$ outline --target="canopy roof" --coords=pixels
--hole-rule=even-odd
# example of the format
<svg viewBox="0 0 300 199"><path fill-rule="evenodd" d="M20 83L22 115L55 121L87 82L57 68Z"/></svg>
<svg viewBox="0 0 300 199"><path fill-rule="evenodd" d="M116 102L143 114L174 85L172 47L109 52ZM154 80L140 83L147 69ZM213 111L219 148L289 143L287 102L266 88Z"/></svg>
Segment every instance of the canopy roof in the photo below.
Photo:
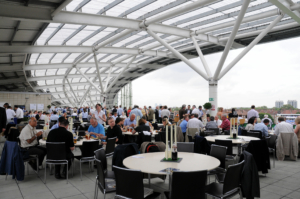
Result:
<svg viewBox="0 0 300 199"><path fill-rule="evenodd" d="M100 96L106 97L106 103L111 104L114 97L121 88L138 77L166 66L184 60L152 36L153 32L186 58L190 59L198 56L195 42L200 47L203 55L223 51L233 31L241 10L246 1L236 0L204 0L200 1L192 0L68 0L24 0L1 0L0 5L0 73L2 77L0 81L0 90L11 91L32 91L43 92L50 91L53 95L53 100L65 105L79 105L85 102L91 104L100 101ZM269 42L298 36L300 35L299 18L300 3L295 0L270 0L252 0L246 8L245 13L234 37L231 49L242 48L248 45L281 14L283 16L277 24L258 43ZM199 69L191 67L209 81L211 78Z"/></svg>

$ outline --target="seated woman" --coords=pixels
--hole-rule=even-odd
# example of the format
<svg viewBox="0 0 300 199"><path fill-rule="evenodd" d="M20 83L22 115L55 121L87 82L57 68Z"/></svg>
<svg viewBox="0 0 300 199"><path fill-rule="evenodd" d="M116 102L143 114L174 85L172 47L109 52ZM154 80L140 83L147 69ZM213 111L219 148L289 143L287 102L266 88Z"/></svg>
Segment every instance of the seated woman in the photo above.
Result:
<svg viewBox="0 0 300 199"><path fill-rule="evenodd" d="M146 120L142 118L141 118L138 123L139 123L139 127L138 125L132 132L132 134L135 134L137 132L141 132L146 131L151 132L150 129L150 127L145 125L146 124Z"/></svg>
<svg viewBox="0 0 300 199"><path fill-rule="evenodd" d="M108 123L109 127L108 127L106 132L107 138L107 139L110 138L117 137L116 144L122 144L123 142L123 137L121 128L117 125L116 126L115 121L113 117L109 117L108 119Z"/></svg>
<svg viewBox="0 0 300 199"><path fill-rule="evenodd" d="M122 131L123 132L128 132L126 131L128 130L123 127L125 119L123 118L118 117L115 122L118 127L119 125L119 127Z"/></svg>
<svg viewBox="0 0 300 199"><path fill-rule="evenodd" d="M245 128L245 130L250 131L250 130L254 130L254 127L257 120L256 117L251 117L248 122L248 123Z"/></svg>

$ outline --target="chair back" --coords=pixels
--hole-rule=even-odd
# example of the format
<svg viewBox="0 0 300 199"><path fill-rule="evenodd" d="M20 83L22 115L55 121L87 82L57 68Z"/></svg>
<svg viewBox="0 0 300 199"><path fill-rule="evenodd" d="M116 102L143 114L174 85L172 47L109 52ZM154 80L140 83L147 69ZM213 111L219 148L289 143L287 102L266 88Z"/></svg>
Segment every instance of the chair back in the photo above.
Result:
<svg viewBox="0 0 300 199"><path fill-rule="evenodd" d="M190 172L178 171L174 171L172 177L171 193L171 197L169 197L173 199L194 198L205 198L205 188L207 177L207 170L202 170L204 171L194 171Z"/></svg>
<svg viewBox="0 0 300 199"><path fill-rule="evenodd" d="M57 122L57 120L51 120L50 122L54 123L55 125Z"/></svg>
<svg viewBox="0 0 300 199"><path fill-rule="evenodd" d="M262 139L262 132L261 131L253 130L249 130L251 131L247 132L247 136L254 137Z"/></svg>
<svg viewBox="0 0 300 199"><path fill-rule="evenodd" d="M240 119L239 121L240 125L243 125L245 123L245 119Z"/></svg>
<svg viewBox="0 0 300 199"><path fill-rule="evenodd" d="M215 142L216 145L223 146L227 147L227 150L226 155L233 155L233 147L232 140L220 140L216 139Z"/></svg>
<svg viewBox="0 0 300 199"><path fill-rule="evenodd" d="M214 131L214 135L219 135L220 133L220 129L218 128L209 128L206 130L213 131Z"/></svg>
<svg viewBox="0 0 300 199"><path fill-rule="evenodd" d="M224 181L223 194L224 194L239 187L240 187L241 177L242 172L244 165L244 159L243 161L237 164L233 165L229 165L225 176Z"/></svg>
<svg viewBox="0 0 300 199"><path fill-rule="evenodd" d="M143 199L144 197L144 189L143 178L143 174L142 172L138 170L134 170L113 166L114 174L115 172L116 188L116 195L128 198L135 199Z"/></svg>
<svg viewBox="0 0 300 199"><path fill-rule="evenodd" d="M95 151L94 152L95 156L94 156L96 160L99 160L101 162L103 170L106 171L107 169L107 161L105 151L103 148L101 148Z"/></svg>
<svg viewBox="0 0 300 199"><path fill-rule="evenodd" d="M186 134L192 136L192 138L194 138L197 131L198 133L199 131L199 129L197 128L187 128Z"/></svg>
<svg viewBox="0 0 300 199"><path fill-rule="evenodd" d="M47 156L47 160L54 161L66 160L66 151L65 142L46 142Z"/></svg>
<svg viewBox="0 0 300 199"><path fill-rule="evenodd" d="M107 139L106 150L106 155L108 156L113 155L115 147L115 145L117 137L112 137L114 138L109 138Z"/></svg>
<svg viewBox="0 0 300 199"><path fill-rule="evenodd" d="M241 129L241 135L243 136L247 136L247 132L248 132L244 127L242 128Z"/></svg>
<svg viewBox="0 0 300 199"><path fill-rule="evenodd" d="M15 127L11 127L8 134L7 139L9 141L19 142L19 138L18 138L20 134L20 131Z"/></svg>
<svg viewBox="0 0 300 199"><path fill-rule="evenodd" d="M19 131L20 133L22 130L26 125L27 124L17 124L16 127Z"/></svg>
<svg viewBox="0 0 300 199"><path fill-rule="evenodd" d="M190 142L194 142L192 136L190 135L188 135L188 141Z"/></svg>
<svg viewBox="0 0 300 199"><path fill-rule="evenodd" d="M94 152L99 149L99 142L98 140L94 140L92 141L83 141L81 150L82 152L82 157L92 157L94 156Z"/></svg>
<svg viewBox="0 0 300 199"><path fill-rule="evenodd" d="M268 143L268 147L274 149L275 149L276 145L277 135L270 135L270 138Z"/></svg>
<svg viewBox="0 0 300 199"><path fill-rule="evenodd" d="M211 147L210 156L217 158L220 162L221 163L220 166L221 168L225 169L225 162L227 150L227 147L223 146L219 146L219 145L212 144Z"/></svg>
<svg viewBox="0 0 300 199"><path fill-rule="evenodd" d="M192 142L177 142L177 151L180 152L188 152L193 153L194 151L194 143Z"/></svg>
<svg viewBox="0 0 300 199"><path fill-rule="evenodd" d="M100 160L96 159L95 160L97 167L97 172L98 186L102 193L104 193L105 188L106 186L105 175L102 163Z"/></svg>

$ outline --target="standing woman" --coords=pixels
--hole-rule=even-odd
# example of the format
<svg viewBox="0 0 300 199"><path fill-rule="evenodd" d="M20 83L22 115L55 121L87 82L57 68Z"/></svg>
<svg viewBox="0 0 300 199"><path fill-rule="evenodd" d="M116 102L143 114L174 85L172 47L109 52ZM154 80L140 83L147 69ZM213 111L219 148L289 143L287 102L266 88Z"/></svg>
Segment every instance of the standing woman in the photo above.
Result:
<svg viewBox="0 0 300 199"><path fill-rule="evenodd" d="M129 109L127 111L127 117L129 117L129 115L132 109L130 106Z"/></svg>

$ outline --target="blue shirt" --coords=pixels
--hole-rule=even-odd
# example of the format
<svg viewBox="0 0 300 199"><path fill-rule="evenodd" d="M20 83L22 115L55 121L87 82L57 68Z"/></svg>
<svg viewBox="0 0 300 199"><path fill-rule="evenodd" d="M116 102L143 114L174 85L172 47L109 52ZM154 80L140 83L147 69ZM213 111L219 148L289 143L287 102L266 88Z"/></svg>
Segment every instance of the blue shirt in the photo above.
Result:
<svg viewBox="0 0 300 199"><path fill-rule="evenodd" d="M136 120L131 121L130 118L126 118L128 119L125 119L124 124L124 126L130 126L132 124L136 125Z"/></svg>
<svg viewBox="0 0 300 199"><path fill-rule="evenodd" d="M161 109L159 109L159 117L161 117Z"/></svg>
<svg viewBox="0 0 300 199"><path fill-rule="evenodd" d="M59 116L57 115L51 115L50 120L58 120L59 118Z"/></svg>
<svg viewBox="0 0 300 199"><path fill-rule="evenodd" d="M182 132L185 133L187 128L187 123L189 123L185 120L183 120L180 125Z"/></svg>
<svg viewBox="0 0 300 199"><path fill-rule="evenodd" d="M263 136L267 137L268 135L268 127L263 123L257 123L254 128L254 130L260 130L261 131Z"/></svg>
<svg viewBox="0 0 300 199"><path fill-rule="evenodd" d="M123 109L122 108L118 108L117 111L117 115L121 116L123 112Z"/></svg>
<svg viewBox="0 0 300 199"><path fill-rule="evenodd" d="M56 124L52 126L51 130L59 128L58 121Z"/></svg>
<svg viewBox="0 0 300 199"><path fill-rule="evenodd" d="M133 114L135 114L137 118L138 115L140 118L140 120L143 116L142 112L140 112L142 111L136 108L134 108L130 113L129 117Z"/></svg>
<svg viewBox="0 0 300 199"><path fill-rule="evenodd" d="M89 125L88 132L93 132L97 134L101 134L105 136L105 132L104 128L101 124L97 123L99 124L95 127L94 128L91 124L90 127ZM91 136L96 137L95 135L91 135ZM105 141L104 139L103 141Z"/></svg>

